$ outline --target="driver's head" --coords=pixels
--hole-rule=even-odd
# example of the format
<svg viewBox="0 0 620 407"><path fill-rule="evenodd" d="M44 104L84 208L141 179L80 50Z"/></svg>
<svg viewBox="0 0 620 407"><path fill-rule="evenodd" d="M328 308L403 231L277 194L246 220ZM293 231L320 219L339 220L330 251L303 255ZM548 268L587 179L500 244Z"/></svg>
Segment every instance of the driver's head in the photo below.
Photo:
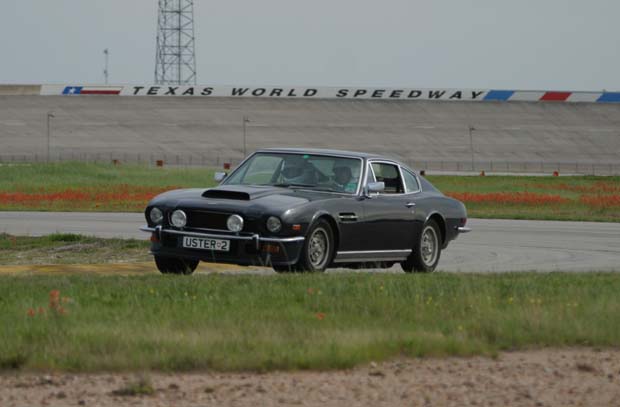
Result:
<svg viewBox="0 0 620 407"><path fill-rule="evenodd" d="M334 167L334 171L335 179L336 182L342 185L344 185L350 182L352 178L352 173L351 169L347 166L337 166L339 167Z"/></svg>
<svg viewBox="0 0 620 407"><path fill-rule="evenodd" d="M291 156L293 157L289 157L284 161L281 173L284 179L288 182L303 182L305 169L307 164L301 157Z"/></svg>

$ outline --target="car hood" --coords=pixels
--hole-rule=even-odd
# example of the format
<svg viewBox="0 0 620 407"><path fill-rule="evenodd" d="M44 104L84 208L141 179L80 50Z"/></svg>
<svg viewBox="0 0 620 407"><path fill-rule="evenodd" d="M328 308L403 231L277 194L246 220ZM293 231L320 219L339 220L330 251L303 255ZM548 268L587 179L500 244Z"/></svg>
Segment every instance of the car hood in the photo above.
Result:
<svg viewBox="0 0 620 407"><path fill-rule="evenodd" d="M150 205L161 205L171 208L180 207L178 208L198 209L210 211L235 212L258 216L265 213L280 214L286 211L320 199L332 199L340 196L297 189L267 186L223 185L209 189L186 189L169 191L159 195L151 201Z"/></svg>

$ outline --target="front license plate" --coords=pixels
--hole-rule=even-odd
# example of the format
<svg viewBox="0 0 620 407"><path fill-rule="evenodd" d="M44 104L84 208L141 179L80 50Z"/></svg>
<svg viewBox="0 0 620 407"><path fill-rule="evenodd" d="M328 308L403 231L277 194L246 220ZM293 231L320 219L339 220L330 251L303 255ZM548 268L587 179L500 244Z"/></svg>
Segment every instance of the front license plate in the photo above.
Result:
<svg viewBox="0 0 620 407"><path fill-rule="evenodd" d="M230 250L230 240L217 239L203 238L184 236L182 244L184 248L198 249L205 250L222 251L226 251L226 252Z"/></svg>

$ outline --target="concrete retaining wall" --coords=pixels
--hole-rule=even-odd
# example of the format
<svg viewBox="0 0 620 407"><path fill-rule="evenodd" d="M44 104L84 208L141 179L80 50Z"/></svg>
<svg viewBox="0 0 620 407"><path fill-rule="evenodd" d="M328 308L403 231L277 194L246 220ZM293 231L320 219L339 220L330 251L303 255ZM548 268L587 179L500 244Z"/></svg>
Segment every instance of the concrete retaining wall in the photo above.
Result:
<svg viewBox="0 0 620 407"><path fill-rule="evenodd" d="M13 96L36 95L40 95L41 91L41 85L0 85L0 96Z"/></svg>
<svg viewBox="0 0 620 407"><path fill-rule="evenodd" d="M55 115L51 122L51 155L99 154L104 157L124 154L145 157L194 157L194 162L234 160L243 156L242 116L250 118L247 128L247 152L263 147L296 146L349 149L382 153L421 163L471 162L472 140L475 162L495 162L496 168L505 168L505 163L531 163L536 168L560 162L581 164L583 169L592 164L620 165L620 104L508 102L464 103L416 101L326 100L201 98L76 97L0 96L0 158L15 155L43 157L46 151L46 117L49 110ZM471 141L468 130L470 125L475 127ZM30 91L26 86L20 92Z"/></svg>

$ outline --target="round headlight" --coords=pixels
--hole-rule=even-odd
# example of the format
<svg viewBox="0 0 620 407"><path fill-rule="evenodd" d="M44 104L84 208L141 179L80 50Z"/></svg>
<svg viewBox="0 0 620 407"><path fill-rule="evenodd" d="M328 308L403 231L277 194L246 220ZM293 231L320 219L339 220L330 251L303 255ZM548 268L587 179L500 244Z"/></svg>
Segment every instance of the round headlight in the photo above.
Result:
<svg viewBox="0 0 620 407"><path fill-rule="evenodd" d="M280 219L274 216L270 216L267 220L266 225L267 228L270 232L275 233L281 230L282 226Z"/></svg>
<svg viewBox="0 0 620 407"><path fill-rule="evenodd" d="M230 231L235 232L239 232L243 229L244 221L242 217L238 215L235 214L228 217L227 222L227 227Z"/></svg>
<svg viewBox="0 0 620 407"><path fill-rule="evenodd" d="M163 213L159 208L155 207L151 209L149 216L151 221L155 224L161 224L163 220Z"/></svg>
<svg viewBox="0 0 620 407"><path fill-rule="evenodd" d="M187 221L187 217L184 211L180 210L175 210L172 214L171 219L170 219L173 226L178 227L183 227L186 225Z"/></svg>

